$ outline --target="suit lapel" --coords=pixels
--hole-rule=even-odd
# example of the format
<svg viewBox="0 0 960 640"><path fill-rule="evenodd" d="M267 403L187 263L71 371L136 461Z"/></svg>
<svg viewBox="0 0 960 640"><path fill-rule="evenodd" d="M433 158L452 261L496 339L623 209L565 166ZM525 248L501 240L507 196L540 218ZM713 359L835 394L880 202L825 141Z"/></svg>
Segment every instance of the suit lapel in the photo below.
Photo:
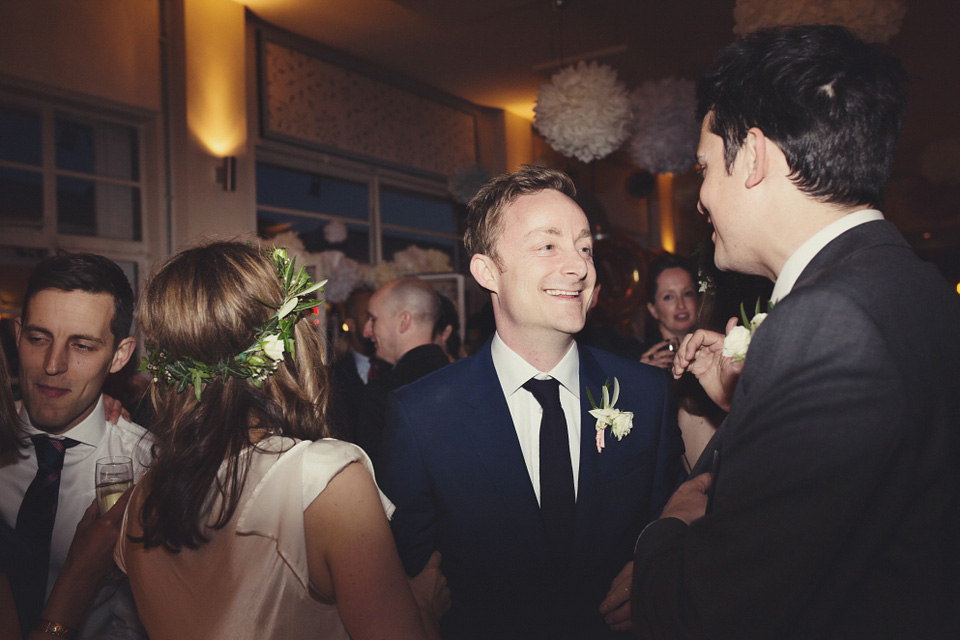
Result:
<svg viewBox="0 0 960 640"><path fill-rule="evenodd" d="M465 392L465 402L472 416L463 421L464 430L488 475L502 499L509 521L505 526L514 530L516 539L527 543L533 556L542 556L545 561L546 538L538 504L509 411L493 364L489 341L475 357L469 379L477 383Z"/></svg>

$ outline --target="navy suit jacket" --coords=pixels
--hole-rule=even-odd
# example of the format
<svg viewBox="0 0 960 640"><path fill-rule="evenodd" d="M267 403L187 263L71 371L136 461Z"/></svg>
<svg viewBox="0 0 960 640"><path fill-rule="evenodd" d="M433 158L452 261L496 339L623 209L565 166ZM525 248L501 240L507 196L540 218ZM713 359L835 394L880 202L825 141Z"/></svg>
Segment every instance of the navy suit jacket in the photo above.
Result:
<svg viewBox="0 0 960 640"><path fill-rule="evenodd" d="M876 220L850 229L823 248L804 270L791 293L776 304L753 337L729 414L696 466L711 465L715 473L707 515L689 525L669 517L646 528L637 545L632 607L636 631L644 638L828 639L865 638L960 638L956 624L960 580L958 515L960 511L960 340L960 301L932 266L919 260L890 222Z"/></svg>
<svg viewBox="0 0 960 640"><path fill-rule="evenodd" d="M433 550L440 550L453 604L441 623L445 638L591 638L607 636L598 608L613 579L630 560L636 537L646 524L657 517L682 476L681 458L683 447L665 377L660 370L580 345L582 435L573 551L561 566L551 560L537 501L493 362L489 341L478 354L459 361L396 392L389 402L379 479L382 489L397 506L392 525L400 555L409 574L419 573ZM616 376L622 389L617 408L634 412L633 430L619 442L608 433L604 451L598 454L595 443L596 432L584 386L598 399L602 383Z"/></svg>

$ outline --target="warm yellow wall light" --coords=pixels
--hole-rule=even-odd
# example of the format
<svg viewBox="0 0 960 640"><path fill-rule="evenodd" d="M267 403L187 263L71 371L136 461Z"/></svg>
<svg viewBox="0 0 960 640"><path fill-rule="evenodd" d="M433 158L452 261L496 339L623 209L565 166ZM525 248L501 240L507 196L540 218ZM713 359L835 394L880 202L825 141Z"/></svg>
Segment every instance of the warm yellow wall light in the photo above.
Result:
<svg viewBox="0 0 960 640"><path fill-rule="evenodd" d="M239 155L245 148L247 124L245 88L245 31L244 6L232 0L204 0L204 2L184 2L185 20L187 95L187 122L191 135L213 155L222 157Z"/></svg>
<svg viewBox="0 0 960 640"><path fill-rule="evenodd" d="M673 189L674 175L670 173L662 173L657 175L657 183L659 203L661 245L664 250L674 254L676 248L676 233L674 219Z"/></svg>

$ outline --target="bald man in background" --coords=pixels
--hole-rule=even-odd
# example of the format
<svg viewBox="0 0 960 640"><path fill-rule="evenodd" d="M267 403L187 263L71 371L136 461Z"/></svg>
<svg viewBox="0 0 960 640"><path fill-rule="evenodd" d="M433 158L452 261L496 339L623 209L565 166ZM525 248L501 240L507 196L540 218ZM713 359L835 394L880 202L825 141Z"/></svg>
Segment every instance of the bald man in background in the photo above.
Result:
<svg viewBox="0 0 960 640"><path fill-rule="evenodd" d="M370 299L363 335L374 342L377 357L392 365L391 369L378 378L369 382L362 394L355 442L369 454L376 468L379 461L379 451L388 395L393 391L449 364L449 360L441 347L433 343L434 327L440 312L440 298L428 283L416 277L407 277L391 281L379 288Z"/></svg>

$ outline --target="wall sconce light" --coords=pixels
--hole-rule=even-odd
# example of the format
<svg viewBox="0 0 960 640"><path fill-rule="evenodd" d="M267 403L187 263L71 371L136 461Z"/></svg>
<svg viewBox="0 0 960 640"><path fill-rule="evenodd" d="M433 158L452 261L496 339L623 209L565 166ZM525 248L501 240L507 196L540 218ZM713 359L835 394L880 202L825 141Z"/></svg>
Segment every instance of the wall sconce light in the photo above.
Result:
<svg viewBox="0 0 960 640"><path fill-rule="evenodd" d="M222 164L216 170L216 182L221 185L224 191L232 192L236 190L236 156L227 156L222 159Z"/></svg>

